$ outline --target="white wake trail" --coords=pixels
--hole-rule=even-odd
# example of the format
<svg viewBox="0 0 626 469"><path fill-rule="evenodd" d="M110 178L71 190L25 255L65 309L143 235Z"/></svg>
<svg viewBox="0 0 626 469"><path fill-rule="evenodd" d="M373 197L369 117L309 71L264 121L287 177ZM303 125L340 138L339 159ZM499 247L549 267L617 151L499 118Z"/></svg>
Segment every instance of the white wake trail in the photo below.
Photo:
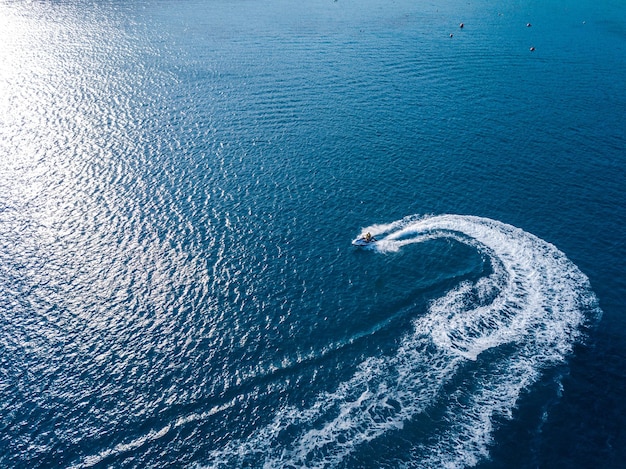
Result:
<svg viewBox="0 0 626 469"><path fill-rule="evenodd" d="M289 407L278 409L273 421L244 440L231 441L211 455L209 467L230 467L245 459L259 462L255 467L333 467L339 465L362 444L376 439L388 432L402 429L406 423L421 417L433 406L444 406L444 424L433 427L433 434L415 444L409 467L470 467L487 456L496 417L510 418L521 393L538 380L544 370L564 361L582 337L582 326L595 323L602 315L586 276L554 246L518 228L490 219L469 216L443 215L421 218L411 217L386 225L375 225L365 229L378 239L374 249L383 252L400 250L406 245L442 237L450 237L474 247L490 259L493 272L475 283L463 282L444 296L432 302L426 315L416 318L394 356L366 359L350 379L340 384L334 392L320 394L313 405L307 408ZM460 383L454 385L454 378L468 366L478 367ZM482 361L481 356L491 350L502 351Z"/></svg>

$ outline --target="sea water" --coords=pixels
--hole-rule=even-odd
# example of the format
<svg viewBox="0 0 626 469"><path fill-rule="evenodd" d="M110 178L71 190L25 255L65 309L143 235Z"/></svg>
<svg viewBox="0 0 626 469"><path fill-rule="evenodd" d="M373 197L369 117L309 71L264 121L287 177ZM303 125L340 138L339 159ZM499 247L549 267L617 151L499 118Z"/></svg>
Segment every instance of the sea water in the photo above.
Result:
<svg viewBox="0 0 626 469"><path fill-rule="evenodd" d="M626 119L626 10L619 0L473 2L406 0L391 2L340 0L287 1L0 1L0 464L4 467L437 467L620 467L626 459L622 420L626 415L625 333ZM369 231L378 242L360 249L350 243Z"/></svg>

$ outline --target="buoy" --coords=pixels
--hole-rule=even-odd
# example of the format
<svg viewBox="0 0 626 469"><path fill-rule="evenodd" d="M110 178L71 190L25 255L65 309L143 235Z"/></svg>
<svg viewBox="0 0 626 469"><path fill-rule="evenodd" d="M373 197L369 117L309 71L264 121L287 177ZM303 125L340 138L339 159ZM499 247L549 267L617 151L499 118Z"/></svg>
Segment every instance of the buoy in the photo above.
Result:
<svg viewBox="0 0 626 469"><path fill-rule="evenodd" d="M451 39L453 36L453 35L451 32L449 36L450 36Z"/></svg>
<svg viewBox="0 0 626 469"><path fill-rule="evenodd" d="M530 49L531 53L533 51L535 51L535 47L531 46Z"/></svg>
<svg viewBox="0 0 626 469"><path fill-rule="evenodd" d="M464 27L464 23L460 23L459 27L462 28Z"/></svg>
<svg viewBox="0 0 626 469"><path fill-rule="evenodd" d="M532 26L531 23L526 23L528 24L525 26L530 27Z"/></svg>

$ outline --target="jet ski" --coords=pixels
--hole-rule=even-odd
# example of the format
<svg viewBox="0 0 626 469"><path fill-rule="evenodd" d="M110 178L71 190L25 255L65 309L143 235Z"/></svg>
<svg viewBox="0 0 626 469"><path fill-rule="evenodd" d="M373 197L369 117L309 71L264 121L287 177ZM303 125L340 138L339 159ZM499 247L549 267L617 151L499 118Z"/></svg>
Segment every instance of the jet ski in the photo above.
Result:
<svg viewBox="0 0 626 469"><path fill-rule="evenodd" d="M377 240L369 233L367 233L367 234L360 238L356 239L352 242L353 245L362 247L374 244Z"/></svg>

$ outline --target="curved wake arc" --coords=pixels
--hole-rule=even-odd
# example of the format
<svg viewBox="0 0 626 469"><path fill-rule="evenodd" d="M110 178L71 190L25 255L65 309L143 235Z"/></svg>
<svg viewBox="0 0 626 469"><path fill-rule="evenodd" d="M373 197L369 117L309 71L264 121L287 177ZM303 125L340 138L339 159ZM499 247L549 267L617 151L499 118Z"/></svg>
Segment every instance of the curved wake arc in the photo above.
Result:
<svg viewBox="0 0 626 469"><path fill-rule="evenodd" d="M385 225L374 225L364 229L379 239L372 249L378 252L398 251L407 245L441 237L451 237L476 248L491 259L492 273L474 283L464 282L430 304L426 314L417 318L402 339L394 356L366 358L351 378L339 384L333 392L320 394L312 405L306 408L286 407L278 409L272 422L243 440L231 441L211 454L209 467L229 467L245 461L264 467L334 467L340 465L363 444L403 429L406 423L428 418L428 410L437 405L443 417L422 440L414 441L409 467L469 467L487 456L496 417L511 417L520 394L538 380L546 369L564 361L583 336L583 327L598 320L601 313L586 276L554 246L527 232L495 220L470 216L442 215L419 218L410 217ZM484 360L478 358L488 350L496 352Z"/></svg>

